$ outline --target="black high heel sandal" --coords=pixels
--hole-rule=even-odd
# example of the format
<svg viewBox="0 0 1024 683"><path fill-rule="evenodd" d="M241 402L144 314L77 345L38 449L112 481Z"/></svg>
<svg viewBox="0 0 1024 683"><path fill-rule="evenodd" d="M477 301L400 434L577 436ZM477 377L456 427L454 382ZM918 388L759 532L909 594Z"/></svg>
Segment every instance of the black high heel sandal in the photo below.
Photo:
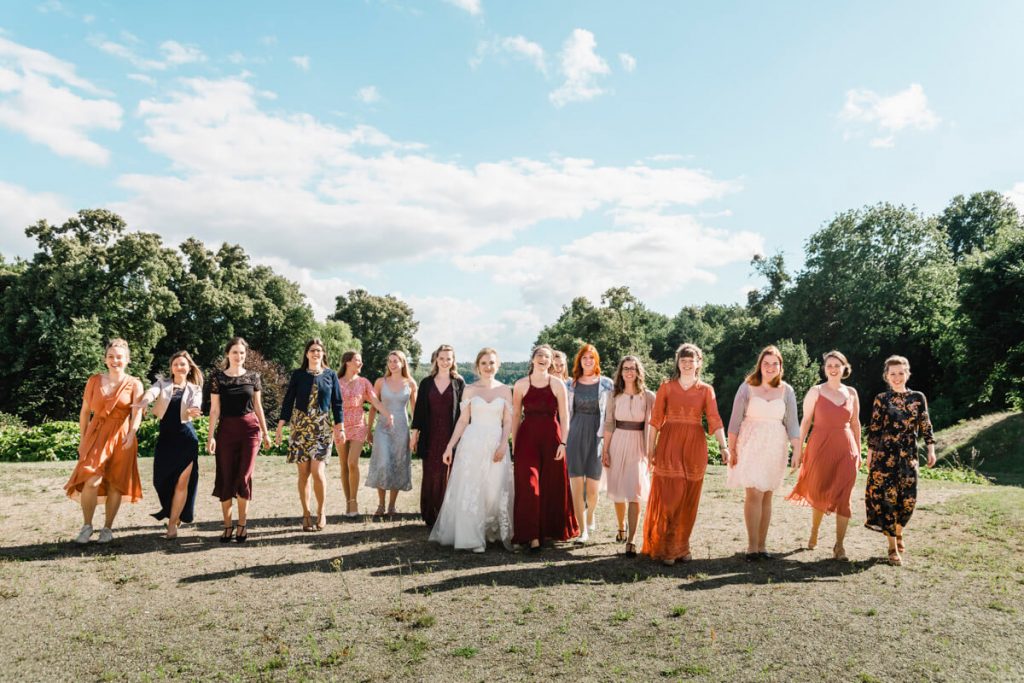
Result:
<svg viewBox="0 0 1024 683"><path fill-rule="evenodd" d="M227 543L231 541L234 534L234 526L233 524L230 526L225 526L222 534L219 540L222 543Z"/></svg>
<svg viewBox="0 0 1024 683"><path fill-rule="evenodd" d="M628 558L635 558L637 555L635 543L626 543L625 547L625 551L624 555Z"/></svg>
<svg viewBox="0 0 1024 683"><path fill-rule="evenodd" d="M239 525L237 531L235 535L235 541L238 543L245 543L247 540L247 536L246 525Z"/></svg>
<svg viewBox="0 0 1024 683"><path fill-rule="evenodd" d="M616 542L625 542L627 537L627 529L619 528L617 532L615 539Z"/></svg>

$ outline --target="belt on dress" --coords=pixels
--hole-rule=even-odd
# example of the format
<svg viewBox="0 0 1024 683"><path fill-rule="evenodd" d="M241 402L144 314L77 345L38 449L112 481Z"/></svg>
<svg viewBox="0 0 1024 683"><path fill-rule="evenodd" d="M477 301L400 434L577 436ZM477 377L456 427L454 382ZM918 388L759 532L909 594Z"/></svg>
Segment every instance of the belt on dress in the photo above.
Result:
<svg viewBox="0 0 1024 683"><path fill-rule="evenodd" d="M615 428L620 429L634 431L644 431L645 422L641 421L627 421L615 420Z"/></svg>

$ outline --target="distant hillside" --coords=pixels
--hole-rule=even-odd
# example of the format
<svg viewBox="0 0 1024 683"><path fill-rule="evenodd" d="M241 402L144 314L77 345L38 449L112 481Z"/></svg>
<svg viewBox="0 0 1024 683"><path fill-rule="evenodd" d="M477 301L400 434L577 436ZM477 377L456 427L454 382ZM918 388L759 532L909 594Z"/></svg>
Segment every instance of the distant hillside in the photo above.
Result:
<svg viewBox="0 0 1024 683"><path fill-rule="evenodd" d="M939 459L957 462L974 467L1000 484L1024 486L1024 413L1014 412L1004 412L991 414L972 420L966 420L936 433L936 448Z"/></svg>

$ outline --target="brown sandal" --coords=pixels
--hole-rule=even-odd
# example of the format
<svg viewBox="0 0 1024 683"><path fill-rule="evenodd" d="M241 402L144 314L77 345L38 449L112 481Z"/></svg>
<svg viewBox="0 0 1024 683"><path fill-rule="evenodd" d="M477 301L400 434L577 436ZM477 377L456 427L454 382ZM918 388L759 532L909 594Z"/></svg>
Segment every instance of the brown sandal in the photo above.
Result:
<svg viewBox="0 0 1024 683"><path fill-rule="evenodd" d="M893 549L889 550L888 555L888 561L890 565L897 566L902 566L902 559L899 553L898 549Z"/></svg>
<svg viewBox="0 0 1024 683"><path fill-rule="evenodd" d="M309 512L303 513L302 530L305 532L311 532L315 529L311 520L311 516Z"/></svg>

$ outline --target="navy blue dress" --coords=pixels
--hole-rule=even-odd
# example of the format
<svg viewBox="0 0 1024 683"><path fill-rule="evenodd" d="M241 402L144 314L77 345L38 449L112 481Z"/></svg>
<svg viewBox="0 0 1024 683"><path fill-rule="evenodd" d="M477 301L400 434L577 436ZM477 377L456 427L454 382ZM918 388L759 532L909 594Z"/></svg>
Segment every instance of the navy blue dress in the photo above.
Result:
<svg viewBox="0 0 1024 683"><path fill-rule="evenodd" d="M191 523L193 519L195 497L198 481L198 438L192 422L181 423L181 410L182 390L176 388L160 422L159 433L154 456L153 467L154 483L161 505L161 510L151 515L159 520L169 518L176 484L183 471L192 463L192 468L188 483L187 496L180 518L182 523Z"/></svg>

